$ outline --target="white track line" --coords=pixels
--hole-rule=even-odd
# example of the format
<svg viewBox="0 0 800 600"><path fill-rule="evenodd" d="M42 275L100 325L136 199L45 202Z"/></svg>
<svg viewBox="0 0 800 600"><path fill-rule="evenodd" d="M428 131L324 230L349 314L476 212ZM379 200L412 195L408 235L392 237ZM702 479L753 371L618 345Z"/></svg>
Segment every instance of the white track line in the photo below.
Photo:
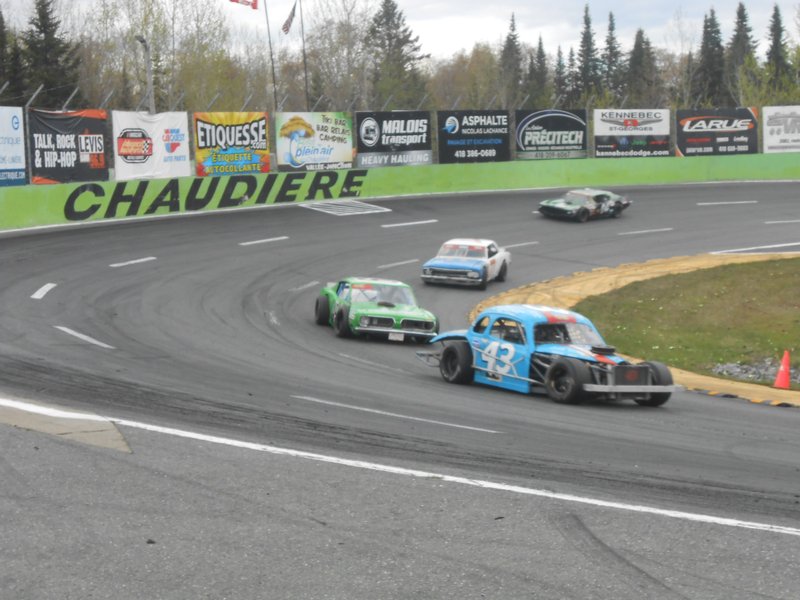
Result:
<svg viewBox="0 0 800 600"><path fill-rule="evenodd" d="M310 402L354 410L364 412L397 418L462 429L495 434L501 432L493 430L462 425L446 422L410 416L368 408L349 405L306 396L290 396L293 398Z"/></svg>
<svg viewBox="0 0 800 600"><path fill-rule="evenodd" d="M390 224L386 224L380 226L383 228L391 228L411 226L436 223L439 221L436 219L429 220L419 221L402 223Z"/></svg>
<svg viewBox="0 0 800 600"><path fill-rule="evenodd" d="M540 243L537 241L532 241L530 242L526 242L508 245L505 246L506 249L513 248L523 247L526 246L537 245Z"/></svg>
<svg viewBox="0 0 800 600"><path fill-rule="evenodd" d="M770 245L752 247L744 248L733 249L718 251L711 252L711 254L721 254L752 251L761 250L768 250L780 248L793 247L800 246L800 242L796 242L794 243L789 243Z"/></svg>
<svg viewBox="0 0 800 600"><path fill-rule="evenodd" d="M659 228L661 229L639 230L640 231L621 232L617 234L621 236L628 235L634 235L654 233L663 232L673 231L675 228Z"/></svg>
<svg viewBox="0 0 800 600"><path fill-rule="evenodd" d="M769 225L776 224L787 224L800 223L800 220L784 220L780 221L766 221L763 223Z"/></svg>
<svg viewBox="0 0 800 600"><path fill-rule="evenodd" d="M157 260L157 258L153 256L149 256L151 257L146 257L132 260L124 262L110 264L109 267L113 268L117 268L129 266Z"/></svg>
<svg viewBox="0 0 800 600"><path fill-rule="evenodd" d="M281 236L279 237L269 238L238 243L239 246L248 246L267 243L289 239L288 236Z"/></svg>
<svg viewBox="0 0 800 600"><path fill-rule="evenodd" d="M722 526L795 536L800 537L800 529L765 523L746 521L704 514L662 509L646 506L601 500L593 498L553 492L548 490L531 488L410 469L307 452L263 444L248 442L138 422L60 410L8 399L0 398L0 406L59 418L89 420L109 422L121 427L128 427L167 435L281 456L285 456L403 476L413 477L431 481L443 482L548 499L676 519Z"/></svg>
<svg viewBox="0 0 800 600"><path fill-rule="evenodd" d="M732 205L755 204L760 201L754 200L749 200L747 201L730 201L708 202L697 202L696 205L699 206L709 206Z"/></svg>
<svg viewBox="0 0 800 600"><path fill-rule="evenodd" d="M384 269L411 264L419 262L419 259L412 259L408 260L384 265L381 265L376 268L380 269Z"/></svg>
<svg viewBox="0 0 800 600"><path fill-rule="evenodd" d="M102 348L113 350L115 349L114 347L99 341L86 335L82 334L71 329L66 327L60 326L55 326L53 327L65 333L81 340L90 344L92 344Z"/></svg>
<svg viewBox="0 0 800 600"><path fill-rule="evenodd" d="M58 285L54 283L47 283L34 293L31 297L33 299L40 300L44 298L46 294Z"/></svg>
<svg viewBox="0 0 800 600"><path fill-rule="evenodd" d="M317 281L312 281L310 282L305 284L294 288L292 288L288 291L293 292L295 292L302 291L309 288L313 287L319 284L319 282Z"/></svg>

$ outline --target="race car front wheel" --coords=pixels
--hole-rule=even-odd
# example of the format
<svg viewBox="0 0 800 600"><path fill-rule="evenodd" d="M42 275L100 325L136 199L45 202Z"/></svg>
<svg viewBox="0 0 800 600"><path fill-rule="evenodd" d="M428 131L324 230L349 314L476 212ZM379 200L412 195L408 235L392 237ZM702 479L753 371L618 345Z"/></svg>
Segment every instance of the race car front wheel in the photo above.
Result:
<svg viewBox="0 0 800 600"><path fill-rule="evenodd" d="M656 361L642 362L641 365L649 367L652 377L653 385L673 385L673 380L672 376L667 366L662 363ZM639 405L644 406L655 407L663 405L671 396L671 392L662 392L658 393L652 393L648 399L639 399L635 400Z"/></svg>
<svg viewBox="0 0 800 600"><path fill-rule="evenodd" d="M578 211L576 215L576 217L577 221L583 223L587 221L590 215L589 216L589 211L585 208L581 207Z"/></svg>
<svg viewBox="0 0 800 600"><path fill-rule="evenodd" d="M349 312L345 309L341 309L336 312L333 325L337 336L343 338L352 337L352 331L349 324Z"/></svg>
<svg viewBox="0 0 800 600"><path fill-rule="evenodd" d="M554 402L568 404L578 404L585 398L584 385L591 382L591 374L585 362L567 357L561 357L554 360L546 372L545 384L548 395Z"/></svg>
<svg viewBox="0 0 800 600"><path fill-rule="evenodd" d="M439 365L440 372L444 380L450 383L461 384L471 383L473 376L472 359L471 350L467 342L463 341L456 341L447 345L442 354Z"/></svg>

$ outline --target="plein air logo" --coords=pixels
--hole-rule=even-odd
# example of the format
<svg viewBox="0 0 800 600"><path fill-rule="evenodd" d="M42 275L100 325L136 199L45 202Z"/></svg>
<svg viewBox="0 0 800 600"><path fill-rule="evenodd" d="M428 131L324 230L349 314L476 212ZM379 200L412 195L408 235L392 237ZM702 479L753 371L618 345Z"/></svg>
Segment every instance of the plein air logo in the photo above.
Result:
<svg viewBox="0 0 800 600"><path fill-rule="evenodd" d="M362 122L359 129L359 134L364 144L369 147L373 147L378 143L381 134L379 125L375 119L371 117L367 117Z"/></svg>

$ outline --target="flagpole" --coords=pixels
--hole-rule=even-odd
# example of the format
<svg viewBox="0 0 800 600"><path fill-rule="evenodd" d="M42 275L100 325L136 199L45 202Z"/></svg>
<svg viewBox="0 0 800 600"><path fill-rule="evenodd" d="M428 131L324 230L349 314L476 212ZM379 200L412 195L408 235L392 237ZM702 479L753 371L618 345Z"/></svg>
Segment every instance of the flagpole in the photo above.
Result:
<svg viewBox="0 0 800 600"><path fill-rule="evenodd" d="M306 111L308 113L310 104L309 99L308 74L305 42L302 0L298 0L300 7L301 33L302 43L303 63L304 69L305 89Z"/></svg>
<svg viewBox="0 0 800 600"><path fill-rule="evenodd" d="M266 2L264 2L264 6L268 38L272 78L273 87L274 107L274 112L278 112L278 102L275 66L271 37L271 33Z"/></svg>

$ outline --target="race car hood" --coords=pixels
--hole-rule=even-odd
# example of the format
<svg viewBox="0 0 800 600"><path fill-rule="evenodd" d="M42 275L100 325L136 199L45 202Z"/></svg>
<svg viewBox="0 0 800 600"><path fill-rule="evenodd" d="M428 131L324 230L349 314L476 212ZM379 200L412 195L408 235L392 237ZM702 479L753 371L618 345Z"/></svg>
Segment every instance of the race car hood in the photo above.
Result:
<svg viewBox="0 0 800 600"><path fill-rule="evenodd" d="M483 268L486 263L486 259L477 258L455 257L434 257L423 264L423 268L461 269L469 269L479 271Z"/></svg>
<svg viewBox="0 0 800 600"><path fill-rule="evenodd" d="M362 302L358 303L353 303L350 308L350 312L351 316L362 315L395 317L425 320L434 320L435 318L431 312L417 306L401 304L396 305L382 304L371 302Z"/></svg>
<svg viewBox="0 0 800 600"><path fill-rule="evenodd" d="M591 346L578 344L569 344L545 343L536 345L536 351L541 353L567 357L589 362L613 363L618 364L626 360L617 354L610 354L593 352Z"/></svg>
<svg viewBox="0 0 800 600"><path fill-rule="evenodd" d="M546 206L552 209L558 209L566 211L577 211L582 205L571 202L563 198L556 198L544 200L540 202L540 206Z"/></svg>

